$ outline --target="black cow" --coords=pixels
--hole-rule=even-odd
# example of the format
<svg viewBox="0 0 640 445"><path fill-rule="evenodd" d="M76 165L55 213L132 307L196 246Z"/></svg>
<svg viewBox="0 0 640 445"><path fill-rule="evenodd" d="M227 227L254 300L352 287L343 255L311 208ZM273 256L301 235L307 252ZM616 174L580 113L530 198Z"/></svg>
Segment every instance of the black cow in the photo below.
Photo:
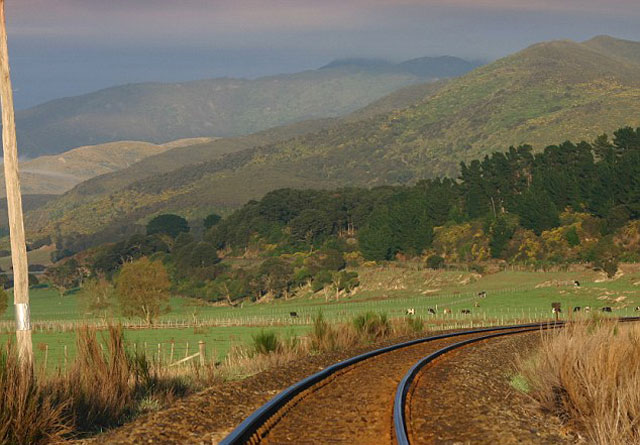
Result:
<svg viewBox="0 0 640 445"><path fill-rule="evenodd" d="M581 311L581 307L579 306L577 306L573 308L573 312L579 312Z"/></svg>
<svg viewBox="0 0 640 445"><path fill-rule="evenodd" d="M297 312L290 312L290 317L295 318L299 317L298 316Z"/></svg>
<svg viewBox="0 0 640 445"><path fill-rule="evenodd" d="M462 309L461 312L463 314L471 314L471 310L467 309Z"/></svg>
<svg viewBox="0 0 640 445"><path fill-rule="evenodd" d="M602 310L604 312L612 312L612 308L610 307L602 307L601 311Z"/></svg>

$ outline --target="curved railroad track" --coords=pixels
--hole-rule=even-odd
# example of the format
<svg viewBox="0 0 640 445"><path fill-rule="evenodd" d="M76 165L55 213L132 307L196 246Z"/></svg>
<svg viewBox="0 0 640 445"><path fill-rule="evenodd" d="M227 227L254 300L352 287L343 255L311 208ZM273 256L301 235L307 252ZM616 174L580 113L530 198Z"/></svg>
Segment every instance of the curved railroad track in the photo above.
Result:
<svg viewBox="0 0 640 445"><path fill-rule="evenodd" d="M437 359L450 352L472 344L507 336L563 327L565 322L517 325L469 330L432 336L386 347L363 354L330 366L284 390L246 419L222 441L220 445L296 443L301 444L335 443L410 444L412 436L411 429L411 411L407 401L417 377ZM640 317L619 318L621 322L640 321Z"/></svg>
<svg viewBox="0 0 640 445"><path fill-rule="evenodd" d="M224 445L291 443L301 444L334 443L372 443L379 444L408 443L404 404L413 379L423 367L447 352L469 344L497 337L535 331L565 325L561 322L553 324L533 324L477 329L432 336L375 350L333 365L305 379L286 389L256 411L244 421L220 443ZM394 394L396 403L401 404L394 407Z"/></svg>

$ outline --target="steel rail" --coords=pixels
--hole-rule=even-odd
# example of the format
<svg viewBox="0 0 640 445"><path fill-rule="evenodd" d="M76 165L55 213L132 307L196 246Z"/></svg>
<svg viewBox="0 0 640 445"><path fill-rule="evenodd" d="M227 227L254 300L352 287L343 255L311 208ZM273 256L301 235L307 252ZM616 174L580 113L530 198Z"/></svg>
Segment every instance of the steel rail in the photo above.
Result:
<svg viewBox="0 0 640 445"><path fill-rule="evenodd" d="M407 397L415 378L422 369L437 358L451 351L470 344L492 338L529 332L537 331L541 329L546 329L560 327L564 324L556 324L548 326L540 326L537 328L530 328L522 329L511 332L500 332L479 337L472 338L455 343L442 348L430 354L417 362L405 375L399 384L394 398L393 417L393 422L396 441L397 445L410 445L407 428L405 412Z"/></svg>
<svg viewBox="0 0 640 445"><path fill-rule="evenodd" d="M529 324L483 328L437 335L418 339L385 347L359 355L332 365L302 380L287 388L256 410L233 430L230 434L221 441L219 445L240 445L250 442L252 438L267 421L290 401L298 395L341 370L370 358L386 353L419 344L437 340L494 331L503 331L517 329L523 329L538 330L547 323L531 323ZM553 324L561 327L566 322L560 321Z"/></svg>
<svg viewBox="0 0 640 445"><path fill-rule="evenodd" d="M501 332L465 340L449 345L438 350L418 361L405 375L402 380L398 385L394 400L393 415L393 423L396 440L397 445L410 445L407 428L405 412L407 398L410 388L419 372L428 364L432 362L437 358L455 349L477 342L492 338L503 336L512 335L539 330L556 329L564 326L566 322L549 322L545 323L540 323L537 328L533 328L523 325L510 327L513 329L520 329L513 332ZM620 322L631 322L640 321L640 317L621 317L616 320Z"/></svg>

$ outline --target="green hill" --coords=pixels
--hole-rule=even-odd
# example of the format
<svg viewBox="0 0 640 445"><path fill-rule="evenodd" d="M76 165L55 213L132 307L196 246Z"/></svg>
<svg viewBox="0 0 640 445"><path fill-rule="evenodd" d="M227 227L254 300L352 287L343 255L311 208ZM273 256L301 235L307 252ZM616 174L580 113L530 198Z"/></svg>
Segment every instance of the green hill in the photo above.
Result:
<svg viewBox="0 0 640 445"><path fill-rule="evenodd" d="M355 110L401 87L448 75L462 74L474 68L474 64L455 58L424 58L405 67L401 65L372 63L348 64L340 63L321 69L259 78L254 80L222 78L170 84L144 83L119 86L84 95L56 100L16 113L20 152L22 156L31 158L45 154L59 153L73 147L123 140L142 140L158 144L175 139L206 136L227 137L249 134L276 126L311 119L337 117Z"/></svg>
<svg viewBox="0 0 640 445"><path fill-rule="evenodd" d="M627 50L614 55L593 46L593 41L584 43L559 41L538 44L446 83L439 89L414 98L413 105L386 113L365 113L364 120L344 120L315 133L228 155L193 166L188 166L132 183L123 189L88 202L70 202L52 201L39 212L31 212L28 222L32 237L57 232L89 234L115 225L141 221L158 212L174 211L194 218L212 210L226 211L278 187L307 187L330 188L347 185L368 186L409 183L421 178L444 174L456 175L460 161L480 158L486 154L528 142L539 150L550 144L565 140L596 136L626 125L640 126L640 115L635 112L640 104L640 67Z"/></svg>

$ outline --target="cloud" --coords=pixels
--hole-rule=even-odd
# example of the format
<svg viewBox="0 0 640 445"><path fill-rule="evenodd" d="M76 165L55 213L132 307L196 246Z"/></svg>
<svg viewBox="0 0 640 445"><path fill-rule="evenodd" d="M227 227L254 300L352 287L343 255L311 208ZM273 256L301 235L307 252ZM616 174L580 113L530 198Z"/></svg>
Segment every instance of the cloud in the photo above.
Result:
<svg viewBox="0 0 640 445"><path fill-rule="evenodd" d="M437 15L448 14L462 14L478 11L495 13L506 12L536 12L580 15L591 14L625 17L629 15L640 16L640 7L637 0L491 0L178 0L7 0L8 15L14 32L24 34L44 32L56 32L69 35L96 35L108 33L109 29L131 34L150 34L155 35L179 31L184 34L209 33L231 33L273 31L306 31L340 29L356 29L397 17L402 17L418 12Z"/></svg>

